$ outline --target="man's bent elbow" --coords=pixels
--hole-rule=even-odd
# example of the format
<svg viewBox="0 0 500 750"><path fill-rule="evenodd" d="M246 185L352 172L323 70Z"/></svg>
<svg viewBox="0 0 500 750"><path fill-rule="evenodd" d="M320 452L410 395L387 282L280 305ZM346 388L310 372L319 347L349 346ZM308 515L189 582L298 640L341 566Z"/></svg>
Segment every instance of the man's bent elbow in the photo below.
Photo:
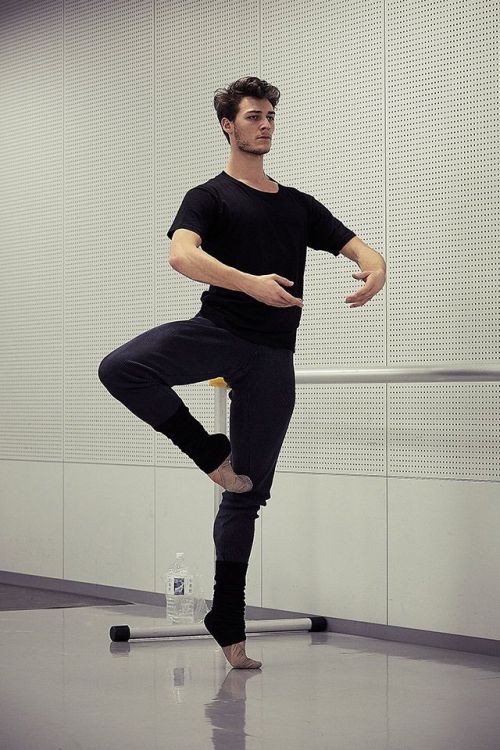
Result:
<svg viewBox="0 0 500 750"><path fill-rule="evenodd" d="M180 267L182 263L182 257L179 255L171 255L168 260L170 265L175 271L180 272Z"/></svg>

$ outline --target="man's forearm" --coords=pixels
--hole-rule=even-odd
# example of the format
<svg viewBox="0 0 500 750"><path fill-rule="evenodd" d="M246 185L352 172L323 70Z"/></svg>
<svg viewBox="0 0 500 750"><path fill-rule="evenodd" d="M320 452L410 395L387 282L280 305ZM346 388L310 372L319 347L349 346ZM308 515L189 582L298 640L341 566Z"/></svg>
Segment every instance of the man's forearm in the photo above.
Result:
<svg viewBox="0 0 500 750"><path fill-rule="evenodd" d="M170 261L171 265L175 270L193 280L209 284L236 291L245 292L248 286L248 281L255 277L249 274L222 263L212 256L204 251L200 248L194 248L183 252L181 256Z"/></svg>
<svg viewBox="0 0 500 750"><path fill-rule="evenodd" d="M384 258L379 253L368 247L364 247L363 249L358 249L357 264L362 271L369 271L382 270L386 273L386 264Z"/></svg>

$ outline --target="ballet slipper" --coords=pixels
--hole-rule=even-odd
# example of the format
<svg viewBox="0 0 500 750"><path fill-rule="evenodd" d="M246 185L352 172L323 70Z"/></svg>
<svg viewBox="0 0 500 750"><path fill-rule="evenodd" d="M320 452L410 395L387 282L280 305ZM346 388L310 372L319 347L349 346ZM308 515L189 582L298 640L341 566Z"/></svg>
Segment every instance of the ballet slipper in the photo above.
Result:
<svg viewBox="0 0 500 750"><path fill-rule="evenodd" d="M241 642L222 647L224 653L226 658L233 668L248 669L256 669L261 668L262 662L254 660L248 657L245 652L245 645L246 641L241 641Z"/></svg>
<svg viewBox="0 0 500 750"><path fill-rule="evenodd" d="M221 465L216 469L207 475L217 484L225 489L234 493L242 493L250 491L253 487L253 483L249 477L245 475L237 475L234 471L231 462L232 454L230 453Z"/></svg>

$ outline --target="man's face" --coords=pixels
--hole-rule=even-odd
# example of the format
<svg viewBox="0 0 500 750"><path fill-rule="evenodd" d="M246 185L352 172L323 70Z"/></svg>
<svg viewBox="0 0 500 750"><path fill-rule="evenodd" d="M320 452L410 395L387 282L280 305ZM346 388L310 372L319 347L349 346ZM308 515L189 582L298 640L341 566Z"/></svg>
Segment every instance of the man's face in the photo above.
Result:
<svg viewBox="0 0 500 750"><path fill-rule="evenodd" d="M259 99L252 97L244 97L240 102L240 107L233 125L234 127L232 132L237 148L243 151L260 154L267 153L270 149L275 126L275 114L274 109L270 101L266 99ZM263 136L269 136L265 140Z"/></svg>

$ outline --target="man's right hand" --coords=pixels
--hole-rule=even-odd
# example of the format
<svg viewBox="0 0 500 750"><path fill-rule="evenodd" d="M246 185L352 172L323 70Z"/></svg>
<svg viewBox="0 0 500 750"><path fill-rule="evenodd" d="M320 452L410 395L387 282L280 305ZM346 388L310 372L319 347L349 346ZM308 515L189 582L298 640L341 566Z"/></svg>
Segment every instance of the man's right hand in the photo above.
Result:
<svg viewBox="0 0 500 750"><path fill-rule="evenodd" d="M296 305L300 307L304 307L302 299L294 297L285 290L283 286L291 287L294 282L276 274L269 274L260 276L251 276L245 286L245 293L263 303L271 306L280 307L288 307Z"/></svg>

